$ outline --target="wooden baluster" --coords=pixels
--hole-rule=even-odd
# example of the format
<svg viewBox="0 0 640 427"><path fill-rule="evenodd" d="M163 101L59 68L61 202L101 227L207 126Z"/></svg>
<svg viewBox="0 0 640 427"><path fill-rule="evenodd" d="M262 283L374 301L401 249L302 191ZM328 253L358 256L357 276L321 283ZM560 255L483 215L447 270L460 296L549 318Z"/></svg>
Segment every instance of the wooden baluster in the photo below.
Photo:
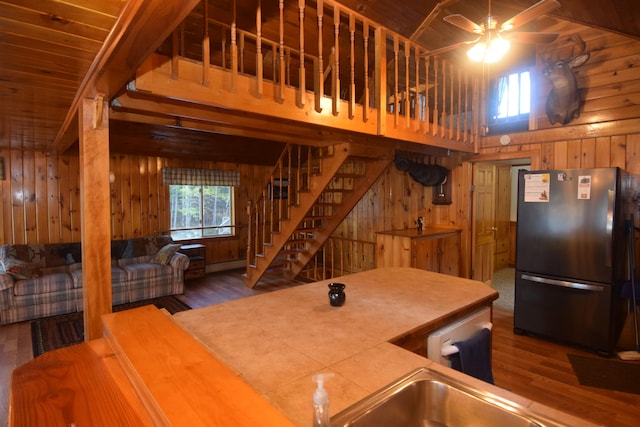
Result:
<svg viewBox="0 0 640 427"><path fill-rule="evenodd" d="M350 86L349 109L349 118L353 119L355 115L355 92L356 88L355 83L355 17L353 13L349 13L349 18L350 46Z"/></svg>
<svg viewBox="0 0 640 427"><path fill-rule="evenodd" d="M441 62L442 70L442 104L441 109L440 132L440 136L443 137L445 136L446 122L447 99L447 95L446 87L447 89L446 81L447 77L446 68L446 60L443 59Z"/></svg>
<svg viewBox="0 0 640 427"><path fill-rule="evenodd" d="M424 92L425 100L425 125L424 132L425 134L429 132L430 120L430 115L429 92L429 86L430 68L431 56L425 56L425 84L424 82L425 88L425 94Z"/></svg>
<svg viewBox="0 0 640 427"><path fill-rule="evenodd" d="M434 136L437 134L439 125L438 98L439 85L438 84L439 58L434 58L434 99L433 118L433 122L432 133Z"/></svg>
<svg viewBox="0 0 640 427"><path fill-rule="evenodd" d="M300 108L304 107L305 103L306 81L304 47L305 38L304 36L304 32L305 0L298 0L299 16L299 86L297 103Z"/></svg>
<svg viewBox="0 0 640 427"><path fill-rule="evenodd" d="M394 128L398 127L399 107L399 78L399 43L398 36L394 34L393 38L394 54L394 92L393 96L394 102Z"/></svg>
<svg viewBox="0 0 640 427"><path fill-rule="evenodd" d="M415 75L414 106L415 104L414 113L414 118L416 121L416 132L419 132L421 128L421 117L423 114L423 107L419 97L419 81L420 51L417 45L414 48Z"/></svg>
<svg viewBox="0 0 640 427"><path fill-rule="evenodd" d="M449 69L450 79L451 79L450 84L450 93L449 108L447 112L450 118L449 127L449 139L453 139L453 133L454 127L453 120L454 110L453 112L454 100L454 78L453 63L450 63Z"/></svg>
<svg viewBox="0 0 640 427"><path fill-rule="evenodd" d="M336 117L339 113L340 91L339 62L339 38L340 16L340 10L337 4L334 4L334 45L333 47L334 57L332 73L332 114Z"/></svg>
<svg viewBox="0 0 640 427"><path fill-rule="evenodd" d="M404 105L405 128L409 129L411 120L410 113L410 78L409 74L410 56L411 44L407 41L404 42L405 58L405 78Z"/></svg>
<svg viewBox="0 0 640 427"><path fill-rule="evenodd" d="M368 54L369 32L369 24L365 21L363 24L363 31L364 61L364 84L363 91L364 89L363 112L363 121L367 122L369 116L368 111L369 113L370 94L369 81L368 72L369 74L368 65Z"/></svg>
<svg viewBox="0 0 640 427"><path fill-rule="evenodd" d="M256 77L256 94L257 98L262 98L263 92L263 62L262 41L262 37L261 0L258 0L258 4L256 12Z"/></svg>
<svg viewBox="0 0 640 427"><path fill-rule="evenodd" d="M293 204L292 201L293 194L292 193L293 188L292 173L292 165L293 163L291 146L289 144L287 147L288 164L287 171L287 184L288 188L287 195L287 219L291 218L291 209Z"/></svg>
<svg viewBox="0 0 640 427"><path fill-rule="evenodd" d="M252 200L249 200L246 210L247 216L247 236L248 234L246 253L246 266L248 272L253 258L252 254L253 226L252 220L253 221L251 213L253 204Z"/></svg>
<svg viewBox="0 0 640 427"><path fill-rule="evenodd" d="M263 212L262 217L262 227L261 229L262 233L262 237L260 247L260 251L262 251L264 242L266 242L266 230L267 224L266 220L267 216L267 204L270 198L270 196L267 191L268 190L263 189L262 200L262 208ZM271 182L273 179L271 176Z"/></svg>
<svg viewBox="0 0 640 427"><path fill-rule="evenodd" d="M210 54L210 41L208 23L208 0L203 0L203 26L204 34L203 32L202 51L203 66L202 73L202 77L201 81L202 85L207 86L209 85Z"/></svg>
<svg viewBox="0 0 640 427"><path fill-rule="evenodd" d="M316 71L314 79L315 85L314 89L315 97L315 109L318 113L322 111L321 103L324 95L324 86L323 41L323 0L317 0L317 16L318 38L318 55Z"/></svg>
<svg viewBox="0 0 640 427"><path fill-rule="evenodd" d="M172 55L171 60L170 75L173 80L177 79L179 75L179 42L180 44L179 35L179 30L177 29L172 32Z"/></svg>
<svg viewBox="0 0 640 427"><path fill-rule="evenodd" d="M469 120L469 83L468 72L465 71L465 106L464 108L465 112L464 125L463 136L464 134L463 141L465 142L469 142L468 138Z"/></svg>
<svg viewBox="0 0 640 427"><path fill-rule="evenodd" d="M233 0L233 21L231 25L231 31L230 54L231 58L230 59L230 87L231 93L235 91L236 84L238 72L238 57L237 36L236 7L236 0Z"/></svg>
<svg viewBox="0 0 640 427"><path fill-rule="evenodd" d="M456 113L458 118L457 123L457 131L456 140L460 142L461 136L462 109L461 111L462 105L462 85L461 68L458 68L458 92L457 111Z"/></svg>
<svg viewBox="0 0 640 427"><path fill-rule="evenodd" d="M279 0L279 34L280 38L279 55L279 89L277 99L280 103L284 102L285 77L284 38L284 0Z"/></svg>

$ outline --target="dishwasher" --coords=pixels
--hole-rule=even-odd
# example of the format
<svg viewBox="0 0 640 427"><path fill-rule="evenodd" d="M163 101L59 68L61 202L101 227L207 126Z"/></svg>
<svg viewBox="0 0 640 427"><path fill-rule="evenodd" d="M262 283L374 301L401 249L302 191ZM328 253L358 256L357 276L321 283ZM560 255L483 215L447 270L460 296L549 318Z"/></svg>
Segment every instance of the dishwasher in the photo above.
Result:
<svg viewBox="0 0 640 427"><path fill-rule="evenodd" d="M490 330L492 329L491 316L491 311L489 307L485 307L435 331L427 336L427 354L429 359L439 363L450 367L451 363L450 356L458 352L458 348L452 345L453 343L467 340L477 332L485 328Z"/></svg>

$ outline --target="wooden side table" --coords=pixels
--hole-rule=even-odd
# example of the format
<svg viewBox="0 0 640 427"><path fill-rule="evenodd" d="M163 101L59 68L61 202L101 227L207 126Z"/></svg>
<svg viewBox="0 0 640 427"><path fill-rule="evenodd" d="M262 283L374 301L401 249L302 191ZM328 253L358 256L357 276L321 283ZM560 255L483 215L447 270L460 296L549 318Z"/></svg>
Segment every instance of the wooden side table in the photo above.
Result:
<svg viewBox="0 0 640 427"><path fill-rule="evenodd" d="M185 280L200 278L204 278L205 274L206 246L202 244L185 244L187 245L182 245L179 251L190 258L189 267L185 270L184 275Z"/></svg>

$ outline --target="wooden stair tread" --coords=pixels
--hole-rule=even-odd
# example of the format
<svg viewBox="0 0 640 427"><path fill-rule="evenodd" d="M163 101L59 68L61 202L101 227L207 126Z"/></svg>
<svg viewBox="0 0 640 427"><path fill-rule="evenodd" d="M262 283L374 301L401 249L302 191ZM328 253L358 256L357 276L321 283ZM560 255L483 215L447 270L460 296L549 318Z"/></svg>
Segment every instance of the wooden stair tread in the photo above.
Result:
<svg viewBox="0 0 640 427"><path fill-rule="evenodd" d="M292 426L293 424L244 381L214 357L188 333L154 306L150 305L103 316L105 336L144 402L154 417L165 425L180 426L202 426L223 425L246 426L266 425L273 426Z"/></svg>

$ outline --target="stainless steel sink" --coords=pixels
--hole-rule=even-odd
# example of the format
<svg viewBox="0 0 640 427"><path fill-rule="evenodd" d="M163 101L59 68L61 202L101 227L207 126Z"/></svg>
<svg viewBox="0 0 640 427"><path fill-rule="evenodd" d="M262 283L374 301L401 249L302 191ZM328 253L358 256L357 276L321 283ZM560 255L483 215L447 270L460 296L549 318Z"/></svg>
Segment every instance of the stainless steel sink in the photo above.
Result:
<svg viewBox="0 0 640 427"><path fill-rule="evenodd" d="M362 426L372 427L381 426L411 427L416 426L508 426L512 427L525 426L559 426L564 425L534 412L522 406L495 395L470 386L453 378L427 368L421 368L412 372L384 388L372 394L331 418L331 426L336 427L349 426L353 427Z"/></svg>

